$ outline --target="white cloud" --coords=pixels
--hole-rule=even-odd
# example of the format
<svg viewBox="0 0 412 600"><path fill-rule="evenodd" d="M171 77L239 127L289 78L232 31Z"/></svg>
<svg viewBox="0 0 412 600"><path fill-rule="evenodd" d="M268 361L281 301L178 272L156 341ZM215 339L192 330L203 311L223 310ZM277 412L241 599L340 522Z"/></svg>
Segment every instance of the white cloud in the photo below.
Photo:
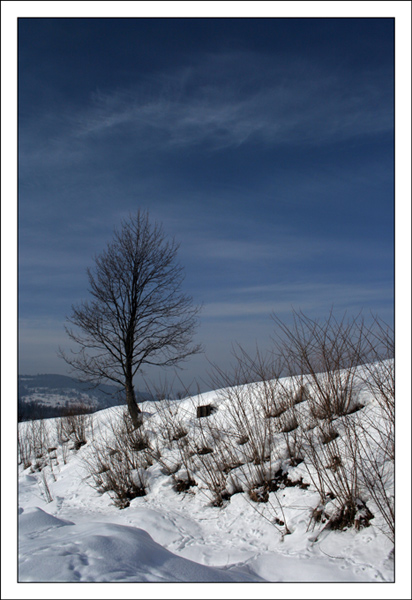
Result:
<svg viewBox="0 0 412 600"><path fill-rule="evenodd" d="M107 132L116 127L127 124L136 132L162 132L168 146L182 146L207 142L213 147L237 146L252 136L267 144L310 144L345 139L364 134L389 131L393 125L389 97L391 86L388 78L387 92L382 91L374 79L349 85L348 74L333 75L315 70L312 66L285 68L259 65L259 57L255 56L256 63L252 63L249 56L209 57L215 71L203 63L188 76L179 93L171 93L161 76L150 91L137 89L100 95L90 109L79 121L79 134L84 135ZM232 69L239 62L244 65L244 69ZM174 81L182 81L178 73Z"/></svg>
<svg viewBox="0 0 412 600"><path fill-rule="evenodd" d="M132 138L135 150L145 151L151 148L171 150L205 143L211 150L238 146L251 139L269 145L309 145L347 140L358 136L392 131L393 123L390 75L378 72L369 72L367 77L355 80L352 72L331 73L302 59L299 63L286 60L275 63L262 55L251 53L220 55L203 55L191 68L182 66L168 73L160 74L144 84L133 84L128 89L97 92L86 109L63 108L55 123L53 134L44 145L32 144L26 147L24 130L22 130L21 156L27 160L39 160L46 153L51 161L68 160L79 161L89 149L88 144L108 139L115 133ZM387 82L382 88L382 80Z"/></svg>
<svg viewBox="0 0 412 600"><path fill-rule="evenodd" d="M220 302L206 302L202 316L208 320L224 318L239 318L246 319L263 315L268 317L272 314L291 314L292 309L308 312L314 311L326 314L333 305L336 310L345 310L357 312L362 309L374 311L374 307L380 309L382 303L390 303L393 299L393 293L388 287L377 283L361 284L347 283L285 283L272 284L233 289L228 300Z"/></svg>
<svg viewBox="0 0 412 600"><path fill-rule="evenodd" d="M280 224L271 231L253 232L253 237L245 240L241 231L237 231L235 221L229 229L222 227L221 231L208 230L205 224L203 232L193 231L185 231L181 237L183 242L182 253L189 258L198 257L203 263L221 261L235 261L249 264L253 262L268 261L272 264L286 265L290 263L308 264L308 261L319 259L323 265L326 256L329 262L332 259L339 260L342 256L347 260L354 260L360 257L364 260L373 258L375 260L387 258L388 250L384 245L365 241L329 238L326 231L322 237L308 234L303 234L297 229L284 227Z"/></svg>

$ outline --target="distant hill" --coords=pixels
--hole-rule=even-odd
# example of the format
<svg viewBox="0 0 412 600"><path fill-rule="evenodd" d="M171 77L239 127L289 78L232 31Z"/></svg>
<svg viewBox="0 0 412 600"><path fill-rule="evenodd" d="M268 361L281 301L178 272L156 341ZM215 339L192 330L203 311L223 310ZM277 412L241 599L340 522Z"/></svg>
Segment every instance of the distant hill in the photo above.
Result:
<svg viewBox="0 0 412 600"><path fill-rule="evenodd" d="M18 379L18 403L19 421L34 419L62 416L68 412L93 412L126 403L121 389L113 385L100 385L95 388L76 379L67 376L54 374L41 374L36 376L21 375ZM153 399L149 393L136 392L138 402Z"/></svg>

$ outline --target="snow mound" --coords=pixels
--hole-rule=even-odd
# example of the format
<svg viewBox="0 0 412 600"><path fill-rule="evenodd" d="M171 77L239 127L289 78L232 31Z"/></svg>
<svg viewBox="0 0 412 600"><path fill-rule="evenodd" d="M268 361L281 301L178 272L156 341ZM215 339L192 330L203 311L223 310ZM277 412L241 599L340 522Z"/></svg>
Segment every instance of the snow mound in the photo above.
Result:
<svg viewBox="0 0 412 600"><path fill-rule="evenodd" d="M20 507L19 531L21 535L28 535L34 532L38 533L55 528L73 525L71 521L61 519L53 516L38 507L33 507L25 510Z"/></svg>
<svg viewBox="0 0 412 600"><path fill-rule="evenodd" d="M256 581L256 578L238 569L233 573L228 569L215 568L199 564L176 555L156 543L148 533L142 529L108 523L93 522L89 524L83 523L76 525L71 522L56 518L35 507L23 512L20 517L20 546L23 559L20 565L19 578L21 582L112 582L116 581L129 582L219 582Z"/></svg>

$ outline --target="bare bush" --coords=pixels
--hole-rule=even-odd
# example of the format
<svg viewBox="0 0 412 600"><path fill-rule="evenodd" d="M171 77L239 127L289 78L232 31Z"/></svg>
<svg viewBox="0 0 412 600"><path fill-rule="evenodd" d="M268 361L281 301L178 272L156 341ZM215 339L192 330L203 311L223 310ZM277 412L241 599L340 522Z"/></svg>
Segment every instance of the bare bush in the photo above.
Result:
<svg viewBox="0 0 412 600"><path fill-rule="evenodd" d="M93 481L93 487L100 493L108 493L117 507L124 508L128 506L133 498L146 495L147 481L146 469L151 463L146 452L150 447L148 438L140 428L137 431L129 415L125 410L119 423L111 425L111 436L103 439L103 443L93 443L90 456L84 459Z"/></svg>
<svg viewBox="0 0 412 600"><path fill-rule="evenodd" d="M319 494L321 505L324 506L332 500L334 508L327 517L337 526L340 519L342 527L354 525L358 505L361 500L359 483L358 452L356 441L345 437L337 436L337 430L328 428L319 427L314 430L304 432L305 462L308 468L308 473L313 485ZM348 519L351 514L353 519Z"/></svg>
<svg viewBox="0 0 412 600"><path fill-rule="evenodd" d="M177 402L165 399L159 403L158 414L160 421L160 434L164 441L174 453L176 460L172 463L162 462L174 481L174 486L177 491L184 491L196 484L193 471L193 453L187 436L189 431L185 421L184 416Z"/></svg>
<svg viewBox="0 0 412 600"><path fill-rule="evenodd" d="M50 438L48 429L44 420L40 419L26 422L18 426L18 457L19 463L25 468L31 467L32 472L41 471L48 461L47 451L50 446Z"/></svg>
<svg viewBox="0 0 412 600"><path fill-rule="evenodd" d="M366 327L362 317L337 319L331 311L326 320L321 323L295 311L292 326L288 326L278 318L273 317L281 336L276 342L276 350L289 377L287 384L296 387L295 381L302 377L301 393L295 395L294 407L307 400L308 412L295 412L295 419L284 413L280 422L284 432L299 431L301 447L311 480L320 495L323 518L325 518L324 505L331 500L336 510L329 516L328 526L333 528L353 525L357 527L367 524L373 516L365 504L364 498L372 499L382 515L390 534L393 523L393 499L388 485L391 475L390 462L394 457L394 390L393 361L389 360L393 352L393 331L375 317L372 327ZM361 410L364 406L359 400L359 383L362 379L366 383L378 406L378 416L369 408L367 412ZM283 389L285 395L293 396L292 390ZM293 429L297 421L300 426L299 430Z"/></svg>
<svg viewBox="0 0 412 600"><path fill-rule="evenodd" d="M346 435L355 440L354 444L358 450L359 456L357 461L360 483L365 494L372 499L383 521L381 528L384 533L394 544L395 530L394 480L393 440L387 437L378 426L379 422L386 420L381 411L374 409L366 417L363 415L345 423L346 429Z"/></svg>
<svg viewBox="0 0 412 600"><path fill-rule="evenodd" d="M45 422L42 418L39 420L35 420L30 422L29 430L29 434L31 438L31 442L34 458L39 460L43 458L47 453L47 449L50 445L49 440L49 436Z"/></svg>
<svg viewBox="0 0 412 600"><path fill-rule="evenodd" d="M395 414L395 382L394 359L394 330L375 315L372 326L368 329L367 342L367 351L364 358L364 364L360 373L360 377L371 393L380 409L383 418L371 420L368 424L369 428L374 430L374 436L379 436L379 445L384 448L388 459L393 461L395 456L394 436Z"/></svg>
<svg viewBox="0 0 412 600"><path fill-rule="evenodd" d="M287 375L304 374L309 390L305 388L305 393L309 393L312 414L317 419L330 419L349 413L357 399L357 390L355 382L357 368L366 352L365 332L362 320L355 318L337 320L331 311L325 322L321 323L302 314L293 312L293 326L288 326L274 315L273 317L282 337L276 341L276 348L285 366Z"/></svg>
<svg viewBox="0 0 412 600"><path fill-rule="evenodd" d="M170 444L183 438L187 435L188 429L184 423L184 419L180 407L180 403L173 400L169 400L167 395L163 395L164 399L158 403L158 415L160 419L161 426L160 427L160 434L165 442Z"/></svg>
<svg viewBox="0 0 412 600"><path fill-rule="evenodd" d="M225 402L230 416L231 429L241 447L246 463L251 461L256 465L261 465L276 454L276 449L273 444L276 427L274 419L287 410L288 406L287 400L280 393L279 374L280 366L272 361L270 356L264 356L257 350L255 356L251 356L239 346L233 353L236 361L230 376L221 369L215 366L214 381L215 387L219 388L218 397Z"/></svg>
<svg viewBox="0 0 412 600"><path fill-rule="evenodd" d="M46 474L44 469L41 476L42 478L43 493L47 503L52 503L53 499L50 489L47 479Z"/></svg>
<svg viewBox="0 0 412 600"><path fill-rule="evenodd" d="M237 439L230 430L226 429L217 415L212 419L202 419L196 420L193 435L188 437L193 459L193 467L196 478L205 485L214 506L220 506L240 487L232 472L242 464Z"/></svg>
<svg viewBox="0 0 412 600"><path fill-rule="evenodd" d="M227 471L224 467L226 460L223 449L219 448L206 455L200 455L201 472L198 474L198 478L205 484L207 489L211 494L211 501L213 506L222 506L224 501L229 498L229 494L227 490L227 486L228 476Z"/></svg>
<svg viewBox="0 0 412 600"><path fill-rule="evenodd" d="M61 417L60 424L60 429L58 434L62 443L71 440L73 443L73 448L77 450L87 443L87 433L90 428L92 432L93 416L84 412L79 412L75 409L66 412L68 413L65 416Z"/></svg>
<svg viewBox="0 0 412 600"><path fill-rule="evenodd" d="M264 356L257 350L253 357L246 353L240 346L234 351L235 363L230 376L217 366L214 371L213 384L218 390L218 400L224 403L227 419L223 438L212 454L205 457L209 465L208 470L218 502L241 490L246 493L254 509L276 526L282 535L288 533L285 517L279 520L279 511L283 512L283 508L276 494L278 488L276 477L281 461L286 458L284 445L279 445L280 418L291 408L290 400L279 381L280 366L270 355ZM223 472L226 478L212 475L218 470ZM257 509L260 504L265 506ZM279 529L280 524L285 529ZM292 453L292 443L290 449Z"/></svg>
<svg viewBox="0 0 412 600"><path fill-rule="evenodd" d="M31 436L27 435L27 431L24 431L22 427L18 427L18 464L23 466L24 470L31 466L32 451Z"/></svg>

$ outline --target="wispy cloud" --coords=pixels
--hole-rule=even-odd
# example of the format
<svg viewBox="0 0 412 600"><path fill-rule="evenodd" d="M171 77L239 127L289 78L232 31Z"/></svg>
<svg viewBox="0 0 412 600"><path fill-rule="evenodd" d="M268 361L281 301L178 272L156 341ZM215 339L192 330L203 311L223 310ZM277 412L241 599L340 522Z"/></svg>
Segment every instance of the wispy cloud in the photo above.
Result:
<svg viewBox="0 0 412 600"><path fill-rule="evenodd" d="M253 137L267 144L313 144L350 138L356 136L390 130L393 125L391 107L391 85L380 86L382 73L369 74L367 83L361 79L349 86L350 73L330 73L303 61L299 63L286 61L284 65L268 63L266 59L252 54L231 54L227 55L207 55L194 67L161 76L148 87L137 86L128 90L96 94L88 111L78 118L78 135L102 134L128 124L135 132L162 133L168 146L182 146L207 142L213 147L237 146Z"/></svg>
<svg viewBox="0 0 412 600"><path fill-rule="evenodd" d="M227 301L206 303L203 315L205 319L236 318L241 318L245 319L258 316L270 316L273 312L279 315L290 314L292 309L310 312L319 310L324 315L333 305L337 310L358 311L365 307L371 308L375 307L379 308L384 304L393 300L393 294L389 287L375 282L361 284L347 283L288 283L284 283L233 289Z"/></svg>
<svg viewBox="0 0 412 600"><path fill-rule="evenodd" d="M268 260L271 264L279 263L283 265L300 263L302 265L307 264L309 260L319 259L322 263L340 259L355 260L360 257L364 260L388 259L388 247L378 241L373 242L360 240L337 239L331 236L325 231L322 236L304 233L300 230L289 227L284 227L282 223L267 230L254 231L251 239L243 239L243 233L237 230L235 223L229 228L218 231L207 231L207 226L200 232L184 232L182 252L187 258L194 257L200 257L205 263L222 261L239 262L250 264ZM247 223L242 226L247 227Z"/></svg>
<svg viewBox="0 0 412 600"><path fill-rule="evenodd" d="M365 81L360 77L354 82L352 73L333 73L303 60L299 62L287 60L273 64L264 57L251 53L223 55L204 55L191 67L180 67L169 73L161 73L144 83L132 84L128 89L99 91L95 93L86 109L74 109L66 105L58 115L45 115L48 124L53 130L45 143L40 147L33 143L26 146L23 134L21 148L22 158L34 160L47 153L51 161L67 160L78 161L90 150L89 146L120 135L133 140L134 151L171 150L204 144L212 150L238 146L248 141L272 145L313 145L350 139L354 137L391 131L393 126L391 82L388 75L380 72L370 73ZM39 131L37 124L32 134Z"/></svg>

